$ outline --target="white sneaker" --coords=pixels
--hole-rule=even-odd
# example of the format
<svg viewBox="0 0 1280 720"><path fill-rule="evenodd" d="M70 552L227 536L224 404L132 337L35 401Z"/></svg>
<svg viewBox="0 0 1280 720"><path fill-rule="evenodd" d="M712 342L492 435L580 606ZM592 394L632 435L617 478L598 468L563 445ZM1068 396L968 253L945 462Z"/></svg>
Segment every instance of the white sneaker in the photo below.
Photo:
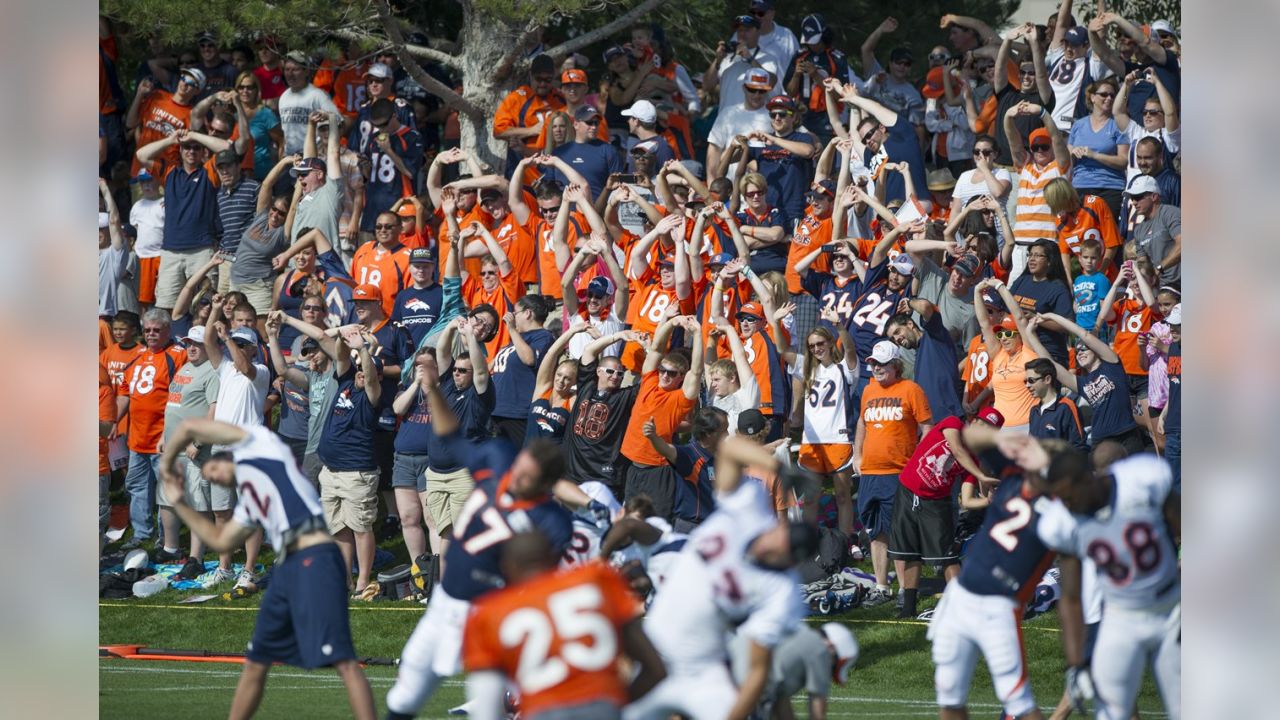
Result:
<svg viewBox="0 0 1280 720"><path fill-rule="evenodd" d="M892 591L888 591L878 588L874 588L863 598L861 606L865 608L875 607L889 602L893 600Z"/></svg>
<svg viewBox="0 0 1280 720"><path fill-rule="evenodd" d="M205 573L197 579L203 589L208 589L214 587L222 583L236 578L235 574L231 571L220 567L212 571Z"/></svg>
<svg viewBox="0 0 1280 720"><path fill-rule="evenodd" d="M256 589L257 582L261 579L261 576L256 575L246 567L238 576L235 586L237 588L246 588L252 587Z"/></svg>

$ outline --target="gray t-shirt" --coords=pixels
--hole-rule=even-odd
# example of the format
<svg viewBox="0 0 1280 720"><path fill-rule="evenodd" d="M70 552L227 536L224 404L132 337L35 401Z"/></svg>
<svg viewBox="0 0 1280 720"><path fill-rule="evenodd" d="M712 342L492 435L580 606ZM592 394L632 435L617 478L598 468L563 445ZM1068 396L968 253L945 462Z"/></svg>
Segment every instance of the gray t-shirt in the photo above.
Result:
<svg viewBox="0 0 1280 720"><path fill-rule="evenodd" d="M303 230L318 228L330 243L336 246L338 234L338 222L342 199L342 182L333 175L328 175L326 183L314 192L304 195L298 202L290 244L295 243Z"/></svg>
<svg viewBox="0 0 1280 720"><path fill-rule="evenodd" d="M937 307L944 325L959 349L963 350L970 339L979 332L973 301L972 291L967 291L958 298L948 290L951 272L937 264L929 257L922 257L916 266L920 281L918 297L928 300Z"/></svg>
<svg viewBox="0 0 1280 720"><path fill-rule="evenodd" d="M833 673L833 658L820 631L803 624L795 632L782 639L773 650L769 675L760 700L760 708L771 708L774 703L783 702L804 689L810 696L829 697ZM749 665L749 640L743 636L735 635L730 642L730 654L734 678L739 682L744 681Z"/></svg>
<svg viewBox="0 0 1280 720"><path fill-rule="evenodd" d="M1132 236L1140 253L1149 257L1153 266L1158 264L1174 247L1174 237L1181 235L1181 225L1180 210L1177 206L1160 205L1151 217L1135 227ZM1181 263L1162 269L1160 279L1161 285L1179 282Z"/></svg>
<svg viewBox="0 0 1280 720"><path fill-rule="evenodd" d="M216 401L220 386L218 373L209 362L205 361L198 365L188 362L180 368L170 385L168 400L165 409L163 438L167 443L180 423L189 418L203 418L207 416L209 406Z"/></svg>
<svg viewBox="0 0 1280 720"><path fill-rule="evenodd" d="M330 406L334 394L338 387L335 374L335 367L331 360L328 370L322 373L318 373L308 369L304 371L308 376L309 384L309 422L305 454L309 455L317 452L324 424L319 415Z"/></svg>
<svg viewBox="0 0 1280 720"><path fill-rule="evenodd" d="M118 310L118 286L125 274L127 257L126 252L123 247L118 249L109 246L99 250L98 286L99 310L99 316L114 316Z"/></svg>
<svg viewBox="0 0 1280 720"><path fill-rule="evenodd" d="M231 282L237 284L271 279L274 274L270 260L276 255L284 251L288 246L283 225L274 229L269 228L268 223L270 208L268 207L254 217L245 229L240 239L235 260L232 264L230 274Z"/></svg>
<svg viewBox="0 0 1280 720"><path fill-rule="evenodd" d="M308 118L313 111L320 110L326 113L339 113L338 109L328 94L313 85L309 84L297 93L291 89L286 89L278 99L278 113L285 142L284 155L302 152L308 125Z"/></svg>

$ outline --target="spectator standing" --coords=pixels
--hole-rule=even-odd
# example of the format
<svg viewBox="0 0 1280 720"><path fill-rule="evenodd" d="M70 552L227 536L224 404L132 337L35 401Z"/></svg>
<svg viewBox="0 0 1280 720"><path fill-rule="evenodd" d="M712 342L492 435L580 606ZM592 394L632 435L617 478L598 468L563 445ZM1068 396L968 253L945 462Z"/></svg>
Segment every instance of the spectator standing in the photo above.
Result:
<svg viewBox="0 0 1280 720"><path fill-rule="evenodd" d="M861 47L863 74L868 79L862 91L866 97L893 112L904 116L912 127L918 139L928 138L924 126L924 101L920 92L907 78L913 64L913 53L905 46L896 47L889 54L890 63L887 73L875 57L875 50L881 38L886 34L896 31L898 23L894 17L888 17L868 36Z"/></svg>
<svg viewBox="0 0 1280 720"><path fill-rule="evenodd" d="M1087 116L1078 118L1072 125L1068 137L1068 148L1074 158L1070 182L1079 192L1097 195L1106 202L1114 217L1120 217L1121 195L1125 187L1125 171L1128 161L1129 146L1128 139L1117 127L1113 114L1114 101L1118 91L1118 83L1113 79L1102 79L1090 84L1086 91L1086 105L1090 111Z"/></svg>
<svg viewBox="0 0 1280 720"><path fill-rule="evenodd" d="M1087 88L1092 82L1111 73L1099 56L1098 47L1105 47L1105 41L1078 25L1068 29L1061 14L1046 54L1050 82L1055 98L1052 113L1052 120L1059 130L1068 131L1076 119L1088 114L1087 101L1088 97ZM1070 2L1064 2L1061 7L1063 13L1069 13Z"/></svg>
<svg viewBox="0 0 1280 720"><path fill-rule="evenodd" d="M434 249L424 247L412 249L409 254L408 279L410 284L394 295L394 305L391 315L391 323L402 327L408 334L411 347L418 348L439 319L443 304L442 287L436 282L436 253Z"/></svg>
<svg viewBox="0 0 1280 720"><path fill-rule="evenodd" d="M233 148L216 153L214 161L220 185L217 194L218 211L223 233L218 249L235 258L243 235L258 212L260 183L242 175L241 158ZM222 292L230 289L230 272L219 271L218 289ZM269 294L258 295L262 303L254 302L255 306L265 310L269 305ZM233 262L231 270L235 267Z"/></svg>
<svg viewBox="0 0 1280 720"><path fill-rule="evenodd" d="M1080 251L1082 239L1092 238L1100 241L1103 247L1103 256L1100 266L1102 271L1110 278L1114 278L1117 251L1123 246L1116 220L1105 199L1096 195L1079 193L1065 178L1056 178L1045 186L1044 196L1049 208L1058 218L1057 240L1063 268L1069 282L1072 276L1071 260Z"/></svg>
<svg viewBox="0 0 1280 720"><path fill-rule="evenodd" d="M840 339L827 327L821 326L810 331L806 338L801 390L804 400L802 441L797 462L803 468L831 478L837 513L837 528L851 538L854 534L854 511L852 489L852 468L850 463L857 424L854 391L857 384L857 367L859 363L855 344L834 309L823 310L822 318L836 328Z"/></svg>
<svg viewBox="0 0 1280 720"><path fill-rule="evenodd" d="M393 112L400 124L412 130L417 131L416 117L410 104L403 98L395 97L394 74L388 65L375 62L370 65L363 75L363 98L354 116L344 121L343 127L349 127L350 131L346 134L348 147L363 148L370 144L379 130L372 119L373 106L379 100L385 99L391 103Z"/></svg>
<svg viewBox="0 0 1280 720"><path fill-rule="evenodd" d="M1004 118L1011 109L1023 102L1036 105L1051 111L1055 108L1055 98L1046 67L1039 29L1029 23L1012 31L1003 39L995 63L996 70L991 79L996 101L996 118ZM1030 46L1030 57L1024 56L1018 61L1018 84L1011 83L1005 70L1010 59L1012 43L1019 37L1025 38ZM1032 131L1045 126L1046 118L1042 115L1017 115L1014 121L1021 145L1026 146ZM998 157L991 160L1006 166L1015 164L1005 125L1002 121L996 126L995 143L999 151Z"/></svg>
<svg viewBox="0 0 1280 720"><path fill-rule="evenodd" d="M1070 280L1063 267L1059 248L1052 240L1042 239L1034 242L1028 252L1024 271L1008 288L1013 301L1003 292L998 293L1004 298L1008 311L1013 314L1054 312L1067 317L1074 317ZM1059 363L1066 363L1068 356L1065 336L1062 330L1051 324L1044 324L1038 330L1039 339ZM1010 414L1002 410L1009 425L1021 424L1012 421ZM979 325L983 322L979 315Z"/></svg>
<svg viewBox="0 0 1280 720"><path fill-rule="evenodd" d="M513 310L504 314L502 319L508 330L510 342L494 356L491 367L496 399L492 413L496 435L505 438L515 447L523 447L528 430L528 418L536 372L555 337L543 327L549 312L542 296L526 296L516 302Z"/></svg>
<svg viewBox="0 0 1280 720"><path fill-rule="evenodd" d="M635 383L626 388L621 388L625 370L617 356L600 356L604 350L622 340L634 343L642 338L636 331L622 330L603 336L587 345L580 360L578 398L572 409L564 443L568 477L579 483L594 480L604 483L618 496L623 496L623 474L619 452L641 385Z"/></svg>
<svg viewBox="0 0 1280 720"><path fill-rule="evenodd" d="M815 13L805 17L802 23L800 42L803 47L793 61L785 64L784 86L787 94L797 99L804 112L797 124L815 133L820 143L825 145L835 134L827 115L825 82L827 78L845 79L849 76L848 60L843 52L831 47L833 36L822 15Z"/></svg>
<svg viewBox="0 0 1280 720"><path fill-rule="evenodd" d="M740 105L745 100L743 89L749 74L755 71L763 71L766 75L760 84L769 96L783 93L781 82L784 64L760 44L760 21L755 15L739 15L733 19L734 35L729 42L719 41L710 67L703 76L704 89L709 93L719 88L719 107L721 112Z"/></svg>
<svg viewBox="0 0 1280 720"><path fill-rule="evenodd" d="M623 147L628 148L631 163L629 167L633 172L641 173L642 169L636 157L637 151L643 149L643 154L653 158L652 170L646 174L651 177L660 168L665 167L668 161L675 158L674 151L668 142L657 131L657 110L651 101L641 99L634 102L631 106L620 113L620 122L625 119L629 134L625 139Z"/></svg>
<svg viewBox="0 0 1280 720"><path fill-rule="evenodd" d="M326 154L323 159L317 156L305 157L290 155L294 161L290 174L302 188L303 194L298 202L293 229L290 235L291 244L296 245L304 230L318 230L330 246L339 235L339 219L342 202L344 170L342 166L338 134L331 131L327 134ZM329 115L329 128L336 127L338 121L335 115Z"/></svg>
<svg viewBox="0 0 1280 720"><path fill-rule="evenodd" d="M1091 332L1101 335L1103 324L1100 319L1103 299L1107 297L1111 286L1111 280L1100 269L1102 261L1103 249L1101 242L1094 238L1088 238L1080 242L1079 259L1082 273L1074 278L1072 291L1074 312L1077 323Z"/></svg>
<svg viewBox="0 0 1280 720"><path fill-rule="evenodd" d="M509 148L506 165L508 172L512 172L520 159L535 152L538 138L551 113L563 109L565 105L563 98L555 87L555 63L549 55L539 54L531 60L529 72L529 84L520 86L507 95L500 103L494 115L492 133L495 138L507 141Z"/></svg>
<svg viewBox="0 0 1280 720"><path fill-rule="evenodd" d="M244 293L247 301L259 311L259 323L264 321L267 310L273 306L273 287L275 275L271 260L288 247L289 218L292 207L286 196L272 198L272 183L259 185L255 182L257 188L255 208L256 213L247 224L241 235L228 273L230 289Z"/></svg>
<svg viewBox="0 0 1280 720"><path fill-rule="evenodd" d="M1013 230L1014 250L1011 260L1012 265L1011 282L1017 279L1026 263L1028 247L1037 239L1055 237L1057 233L1057 219L1049 207L1044 195L1044 188L1054 179L1066 176L1071 166L1071 158L1064 135L1053 122L1046 122L1046 126L1032 131L1028 137L1028 145L1023 145L1014 125L1014 118L1025 115L1036 115L1047 121L1047 112L1040 106L1028 103L1019 103L1004 114L1001 121L1010 146L1014 167L1019 174Z"/></svg>
<svg viewBox="0 0 1280 720"><path fill-rule="evenodd" d="M317 110L334 117L338 114L338 109L327 93L311 84L313 63L304 53L295 50L287 54L284 61L283 70L287 88L278 98L278 112L284 137L284 154L289 155L302 152L310 115Z"/></svg>
<svg viewBox="0 0 1280 720"><path fill-rule="evenodd" d="M1168 400L1157 421L1157 431L1165 436L1165 457L1172 469L1174 480L1174 490L1180 493L1181 461L1181 393L1182 359L1181 344L1181 332L1182 308L1180 303L1173 307L1166 320L1170 328L1172 340L1168 350L1168 365L1169 391Z"/></svg>
<svg viewBox="0 0 1280 720"><path fill-rule="evenodd" d="M170 93L156 86L156 81L149 77L139 82L135 96L129 107L125 122L125 130L135 134L135 144L139 148L164 139L182 130L190 129L192 109L205 85L205 77L201 70L193 68L179 72L177 89ZM169 168L179 165L182 161L177 147L166 146L156 165L149 169L158 177L163 177ZM136 175L151 158L144 160L139 156L134 159L131 174Z"/></svg>
<svg viewBox="0 0 1280 720"><path fill-rule="evenodd" d="M399 219L394 213L384 211L378 214L375 222L371 227L375 236L356 250L351 266L352 277L358 285L370 285L376 288L384 317L394 313L396 295L409 284L410 249L401 244Z"/></svg>
<svg viewBox="0 0 1280 720"><path fill-rule="evenodd" d="M901 173L887 172L883 166L887 163L905 163L908 168L915 196L927 212L930 197L922 153L912 122L906 114L896 112L877 102L861 95L855 86L846 84L839 88L840 99L861 111L862 117L854 126L856 133L855 142L863 146L863 163L870 171L874 180L885 185L884 201L906 200L906 187Z"/></svg>
<svg viewBox="0 0 1280 720"><path fill-rule="evenodd" d="M805 208L805 195L814 172L814 161L820 150L817 138L799 126L799 106L787 95L778 95L770 99L765 106L771 126L766 130L754 130L739 142L745 152L745 158L739 163L737 176L741 175L748 159L755 165L754 170L765 177L768 187L768 203L781 209L784 227L791 227L803 217Z"/></svg>
<svg viewBox="0 0 1280 720"><path fill-rule="evenodd" d="M1181 225L1180 208L1163 203L1162 193L1155 180L1148 175L1141 175L1134 179L1126 193L1140 221L1131 234L1139 254L1148 258L1153 265L1160 284L1179 284L1181 279Z"/></svg>
<svg viewBox="0 0 1280 720"><path fill-rule="evenodd" d="M389 212L395 202L413 193L424 159L421 135L409 125L402 124L396 113L393 101L381 98L373 102L369 112L369 120L373 133L363 137L364 141L355 147L356 152L370 161L370 176L365 188L363 209L359 228L363 232L372 232L379 214ZM399 235L398 219L395 233Z"/></svg>
<svg viewBox="0 0 1280 720"><path fill-rule="evenodd" d="M1137 155L1139 141L1149 137L1159 141L1159 154L1165 165L1181 151L1181 130L1178 108L1172 96L1153 70L1143 71L1135 70L1126 75L1121 85L1114 104L1114 117L1117 128L1128 138L1130 150L1126 170L1126 183L1131 182L1137 175L1147 171L1139 169ZM1148 98L1143 104L1139 123L1129 116L1128 103L1135 84L1139 79L1144 79L1154 85L1157 91L1156 96Z"/></svg>
<svg viewBox="0 0 1280 720"><path fill-rule="evenodd" d="M780 67L788 67L800 49L795 33L788 28L776 23L776 11L772 0L751 0L749 13L759 21L759 45L778 61ZM735 39L741 40L735 32Z"/></svg>
<svg viewBox="0 0 1280 720"><path fill-rule="evenodd" d="M159 273L161 251L163 247L165 203L159 192L159 184L150 172L144 169L130 179L130 184L136 184L142 194L129 209L129 223L136 233L133 248L138 258L139 271L137 296L139 303L149 306L156 302L156 285Z"/></svg>
<svg viewBox="0 0 1280 720"><path fill-rule="evenodd" d="M610 175L622 172L624 168L624 161L617 148L599 138L599 130L604 119L593 106L583 105L573 114L573 135L571 141L555 148L551 155L572 167L589 185L591 198L597 198L601 193ZM556 166L544 166L544 176L554 179L566 186L574 180L560 172Z"/></svg>
<svg viewBox="0 0 1280 720"><path fill-rule="evenodd" d="M278 99L287 88L283 70L282 59L279 49L279 41L273 37L267 36L260 39L256 44L256 52L260 65L252 71L259 81L262 92L261 97L274 110L278 112Z"/></svg>
<svg viewBox="0 0 1280 720"><path fill-rule="evenodd" d="M1080 452L1089 452L1089 447L1085 440L1077 406L1071 398L1062 394L1055 367L1052 361L1044 358L1037 358L1026 363L1025 384L1037 401L1029 414L1029 434L1038 439L1057 439L1065 441Z"/></svg>
<svg viewBox="0 0 1280 720"><path fill-rule="evenodd" d="M974 288L978 324L981 329L985 346L990 351L994 351L990 361L990 386L994 395L994 406L1004 418L1006 432L1027 433L1031 409L1036 401L1026 385L1026 363L1035 358L1035 350L1024 341L1028 329L1009 289L996 279L988 279L978 283ZM982 294L986 288L994 288L1010 311L997 325L992 325Z"/></svg>
<svg viewBox="0 0 1280 720"><path fill-rule="evenodd" d="M914 381L923 388L931 410L943 416L963 416L961 402L956 343L942 322L941 314L934 304L922 298L914 298L908 301L909 312L899 313L890 318L886 327L886 335L897 347L915 350ZM917 313L921 321L918 325L911 313Z"/></svg>
<svg viewBox="0 0 1280 720"><path fill-rule="evenodd" d="M99 212L98 302L98 314L100 318L113 317L119 309L119 286L127 273L128 249L124 242L124 236L120 214L106 181L100 178L99 183L100 194L106 206L106 212Z"/></svg>
<svg viewBox="0 0 1280 720"><path fill-rule="evenodd" d="M236 70L234 66L222 58L221 51L217 36L209 31L203 31L197 37L197 47L200 60L198 67L203 73L206 79L206 86L202 92L206 95L232 89L236 78Z"/></svg>
<svg viewBox="0 0 1280 720"><path fill-rule="evenodd" d="M242 72L237 78L235 88L240 104L249 120L249 132L253 140L253 175L256 180L263 181L274 165L278 157L283 154L284 138L279 118L275 111L264 102L261 82L253 72Z"/></svg>

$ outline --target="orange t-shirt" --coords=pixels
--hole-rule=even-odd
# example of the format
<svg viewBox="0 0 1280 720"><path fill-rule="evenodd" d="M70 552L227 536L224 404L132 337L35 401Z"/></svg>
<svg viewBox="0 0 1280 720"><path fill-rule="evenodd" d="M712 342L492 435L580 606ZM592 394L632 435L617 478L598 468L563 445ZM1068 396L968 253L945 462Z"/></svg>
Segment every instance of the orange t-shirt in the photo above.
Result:
<svg viewBox="0 0 1280 720"><path fill-rule="evenodd" d="M862 394L860 416L865 426L860 473L875 475L895 475L901 472L914 452L919 439L919 425L932 422L931 410L922 388L911 380L898 380L886 388L872 378Z"/></svg>
<svg viewBox="0 0 1280 720"><path fill-rule="evenodd" d="M354 66L345 68L338 72L334 79L333 86L333 99L341 114L349 118L355 117L361 105L365 101L367 91L363 78L364 73L367 68L367 64L361 63Z"/></svg>
<svg viewBox="0 0 1280 720"><path fill-rule="evenodd" d="M146 346L140 342L136 342L132 348L125 349L114 343L110 344L107 349L100 353L100 366L106 370L109 376L109 381L115 393L125 382L125 368L138 357L146 352ZM119 418L118 431L122 435L127 432L128 414Z"/></svg>
<svg viewBox="0 0 1280 720"><path fill-rule="evenodd" d="M142 147L150 143L166 138L177 130L190 128L192 107L179 104L175 101L170 93L162 89L156 89L143 101L138 112L139 125L136 130L137 134L137 147ZM165 168L180 165L179 148L176 144L167 148L157 159ZM135 154L130 174L136 175L142 167ZM158 169L151 172L159 178Z"/></svg>
<svg viewBox="0 0 1280 720"><path fill-rule="evenodd" d="M492 362L498 351L510 343L510 334L501 317L508 311L514 311L515 302L523 295L523 283L519 282L516 272L502 278L492 291L485 290L479 275L468 275L462 282L461 291L462 297L468 308L473 309L479 305L487 303L494 307L498 315L498 327L494 338L484 344L488 361Z"/></svg>
<svg viewBox="0 0 1280 720"><path fill-rule="evenodd" d="M997 348L991 359L990 384L994 394L994 406L1005 417L1005 425L1011 427L1028 424L1030 411L1037 401L1025 385L1025 364L1038 356L1025 343L1017 355L1011 356L1002 348Z"/></svg>
<svg viewBox="0 0 1280 720"><path fill-rule="evenodd" d="M797 227L790 245L785 273L788 291L794 295L802 293L803 289L799 275L795 269L796 263L809 254L817 247L829 242L832 238L833 223L830 217L823 219L818 218L811 213L806 213L805 217ZM812 271L829 272L830 266L828 257L820 255L809 266Z"/></svg>
<svg viewBox="0 0 1280 720"><path fill-rule="evenodd" d="M538 266L536 260L536 251L534 239L515 219L514 214L508 213L504 219L489 231L506 254L514 269L514 273L522 284L536 284L538 280Z"/></svg>
<svg viewBox="0 0 1280 720"><path fill-rule="evenodd" d="M1114 216L1105 201L1095 195L1085 194L1082 199L1082 207L1072 216L1059 220L1057 237L1060 253L1064 255L1079 255L1081 242L1086 239L1094 239L1102 243L1104 250L1111 248L1118 248L1123 245ZM1114 261L1110 266L1101 268L1108 278L1114 280L1116 272Z"/></svg>
<svg viewBox="0 0 1280 720"><path fill-rule="evenodd" d="M759 387L760 404L758 408L762 414L768 417L787 413L787 408L775 408L772 403L773 393L772 383L773 377L770 371L769 356L763 329L759 329L750 337L743 341L745 353ZM777 379L781 382L790 382L786 376Z"/></svg>
<svg viewBox="0 0 1280 720"><path fill-rule="evenodd" d="M430 248L435 246L433 234L429 225L419 227L415 226L414 232L400 234L399 239L402 245L409 249Z"/></svg>
<svg viewBox="0 0 1280 720"><path fill-rule="evenodd" d="M462 660L466 672L497 671L514 680L520 691L521 714L536 715L548 710L604 701L620 708L628 699L617 659L622 653L622 627L641 618L643 610L620 574L605 563L594 561L568 569L543 573L512 586L489 593L474 603L463 634ZM562 612L567 606L573 609L567 616Z"/></svg>
<svg viewBox="0 0 1280 720"><path fill-rule="evenodd" d="M437 208L434 212L435 217L439 218L438 234L439 266L442 270L452 250L449 228L441 209ZM455 215L459 229L464 229L474 222L479 222L487 227L491 218L478 203L469 211L463 212L459 211ZM480 262L478 258L467 259L462 258L459 266L460 270L477 276L480 268Z"/></svg>
<svg viewBox="0 0 1280 720"><path fill-rule="evenodd" d="M100 365L99 372L98 395L98 421L103 422L115 422L117 409L116 402L116 392L111 381L111 377L104 367ZM99 474L106 474L111 472L108 454L108 441L99 435L98 450Z"/></svg>
<svg viewBox="0 0 1280 720"><path fill-rule="evenodd" d="M536 204L529 206L531 210L528 220L524 226L525 231L532 237L535 244L539 279L539 287L542 294L558 299L563 297L561 286L562 277L561 268L557 267L552 237L554 225L547 221L537 210ZM583 214L576 210L571 213L567 226L565 241L570 250L570 258L579 239L590 234L590 226Z"/></svg>
<svg viewBox="0 0 1280 720"><path fill-rule="evenodd" d="M557 110L561 110L566 106L563 98L554 90L544 97L538 97L530 86L524 85L509 93L502 101L495 112L492 132L495 137L506 131L517 128L532 128L544 117ZM537 146L538 136L526 138L523 142L526 146L532 148Z"/></svg>
<svg viewBox="0 0 1280 720"><path fill-rule="evenodd" d="M659 388L659 374L656 368L643 376L640 389L621 446L621 454L635 463L652 466L668 465L667 460L654 449L642 431L644 423L651 418L655 421L657 435L670 442L678 425L685 420L697 402L686 397L680 385L670 391Z"/></svg>
<svg viewBox="0 0 1280 720"><path fill-rule="evenodd" d="M408 274L410 249L398 244L394 250L388 250L372 239L360 246L353 255L351 273L356 284L372 284L378 286L382 293L382 305L385 313L389 318L394 310L395 298L399 291L411 284Z"/></svg>
<svg viewBox="0 0 1280 720"><path fill-rule="evenodd" d="M1114 303L1112 307L1113 317L1110 323L1117 327L1112 346L1119 357L1126 374L1146 376L1149 372L1141 367L1140 356L1143 351L1137 344L1139 334L1147 332L1158 318L1157 312L1153 308L1146 306L1140 298L1125 298Z"/></svg>
<svg viewBox="0 0 1280 720"><path fill-rule="evenodd" d="M99 351L101 353L112 345L113 339L110 324L104 319L100 317L98 329Z"/></svg>
<svg viewBox="0 0 1280 720"><path fill-rule="evenodd" d="M663 288L655 273L652 280L632 294L629 304L628 313L631 326L635 331L653 334L663 320L666 310L674 305L680 308L680 314L691 314L694 310L692 296L682 302L678 297L675 287Z"/></svg>
<svg viewBox="0 0 1280 720"><path fill-rule="evenodd" d="M241 169L245 177L252 177L254 162L255 145L251 134L246 139L246 149L242 156ZM216 170L215 158L211 153L204 165L207 172L210 176L215 187L220 187L221 181ZM238 124L232 131L228 141L234 144L240 136L240 129Z"/></svg>
<svg viewBox="0 0 1280 720"><path fill-rule="evenodd" d="M116 394L129 397L128 426L128 446L131 451L142 453L156 453L164 428L164 415L169 393L169 386L177 372L187 361L186 351L171 343L163 350L157 353L146 350L124 369L125 382L118 386Z"/></svg>
<svg viewBox="0 0 1280 720"><path fill-rule="evenodd" d="M984 343L982 334L977 334L969 343L966 357L962 374L962 378L965 384L963 397L965 402L971 402L989 385L991 378L991 355Z"/></svg>

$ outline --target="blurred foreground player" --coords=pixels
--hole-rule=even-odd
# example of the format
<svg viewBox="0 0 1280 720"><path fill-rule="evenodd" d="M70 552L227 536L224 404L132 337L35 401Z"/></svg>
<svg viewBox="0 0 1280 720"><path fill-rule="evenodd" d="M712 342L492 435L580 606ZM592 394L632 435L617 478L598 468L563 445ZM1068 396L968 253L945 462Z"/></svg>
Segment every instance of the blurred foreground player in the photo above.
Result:
<svg viewBox="0 0 1280 720"><path fill-rule="evenodd" d="M620 717L622 705L645 694L666 675L660 657L644 633L641 606L617 571L600 561L557 571L558 556L544 535L535 531L518 534L502 548L502 572L508 586L476 600L464 634L463 661L467 673L468 716L476 720L499 720L504 717L503 701L508 678L519 688L521 717L527 720L575 718L607 719ZM623 653L641 667L628 688L621 679L618 662Z"/></svg>
<svg viewBox="0 0 1280 720"><path fill-rule="evenodd" d="M372 720L376 715L370 686L356 659L348 619L347 575L342 556L327 529L320 501L310 482L301 473L287 444L264 426L243 428L209 419L188 419L182 423L167 444L159 467L167 498L173 499L173 508L194 534L216 552L230 552L260 527L277 554L277 566L261 604L245 662L228 717L251 718L259 705L271 663L281 662L309 669L332 665L344 682L354 717ZM177 472L176 459L194 442L227 447L204 461L201 472L212 483L236 488L239 498L230 521L219 527L187 503L183 476Z"/></svg>

